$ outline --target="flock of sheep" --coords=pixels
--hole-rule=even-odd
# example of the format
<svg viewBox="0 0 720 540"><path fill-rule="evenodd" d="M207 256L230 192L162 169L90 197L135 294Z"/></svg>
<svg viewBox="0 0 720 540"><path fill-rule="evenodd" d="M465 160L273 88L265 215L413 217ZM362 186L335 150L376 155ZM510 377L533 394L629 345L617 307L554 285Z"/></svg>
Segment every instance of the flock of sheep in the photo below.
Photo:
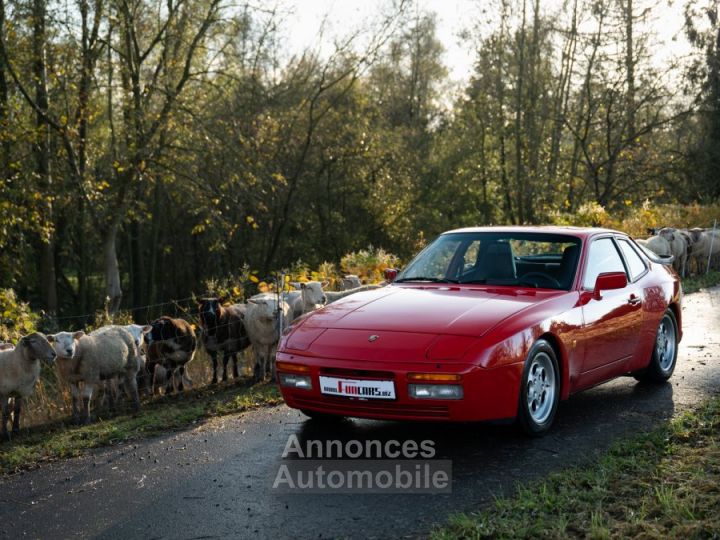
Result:
<svg viewBox="0 0 720 540"><path fill-rule="evenodd" d="M720 230L696 228L690 229L678 229L666 227L658 229L648 229L654 235L644 240L635 240L640 244L661 257L673 257L672 266L683 278L691 272L693 265L696 272L706 267L710 259L720 255Z"/></svg>
<svg viewBox="0 0 720 540"><path fill-rule="evenodd" d="M247 303L227 306L218 298L203 298L199 305L199 337L188 321L164 316L147 325L107 325L87 334L83 331L57 333L46 336L38 332L21 338L16 345L0 343L0 403L2 407L2 438L9 441L8 424L12 411L12 434L18 434L23 400L32 394L40 376L42 362L57 363L59 378L70 386L73 420L78 423L89 423L91 419L91 403L95 389L104 388L112 411L121 383L137 411L140 406L139 389L151 395L164 385L166 392L182 391L189 381L185 375L185 365L193 359L199 342L203 344L213 362L213 384L218 382L218 356L223 360L222 381L228 381L228 363L232 361L233 377L239 378L237 354L251 346L255 352L254 378L257 382L274 373L274 358L283 325L289 325L295 318L345 296L380 285L361 285L357 276L347 276L342 282L346 290L336 292L324 291L326 284L315 281L297 285L297 290L281 294L264 293L251 297ZM14 401L11 412L10 398Z"/></svg>

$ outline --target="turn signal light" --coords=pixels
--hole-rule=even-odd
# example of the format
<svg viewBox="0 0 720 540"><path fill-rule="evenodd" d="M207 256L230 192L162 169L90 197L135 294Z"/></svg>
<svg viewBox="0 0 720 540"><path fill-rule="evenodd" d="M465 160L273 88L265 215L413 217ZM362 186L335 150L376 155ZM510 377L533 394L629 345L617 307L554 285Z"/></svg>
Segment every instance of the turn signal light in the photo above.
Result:
<svg viewBox="0 0 720 540"><path fill-rule="evenodd" d="M407 376L408 380L413 381L440 382L456 382L462 380L462 375L458 374L429 373L409 373Z"/></svg>
<svg viewBox="0 0 720 540"><path fill-rule="evenodd" d="M277 370L282 371L296 373L310 373L310 367L305 365L300 364L296 364L288 362L278 361L276 365Z"/></svg>

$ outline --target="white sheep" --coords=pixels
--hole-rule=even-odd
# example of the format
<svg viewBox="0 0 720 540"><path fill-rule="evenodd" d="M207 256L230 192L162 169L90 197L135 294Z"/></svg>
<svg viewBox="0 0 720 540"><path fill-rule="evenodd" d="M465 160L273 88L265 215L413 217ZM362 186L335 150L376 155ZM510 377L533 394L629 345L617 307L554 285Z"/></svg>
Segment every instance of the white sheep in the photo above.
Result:
<svg viewBox="0 0 720 540"><path fill-rule="evenodd" d="M276 351L280 335L280 317L282 313L283 325L288 325L290 321L291 310L287 302L282 301L278 310L278 299L274 294L264 293L251 297L248 302L244 320L246 330L255 354L254 378L256 382L262 380L266 374L270 373L273 381L275 377L274 363Z"/></svg>
<svg viewBox="0 0 720 540"><path fill-rule="evenodd" d="M356 288L362 286L362 282L358 276L350 274L351 275L345 275L342 279L342 290L348 290Z"/></svg>
<svg viewBox="0 0 720 540"><path fill-rule="evenodd" d="M688 244L683 235L676 229L668 227L664 227L658 231L658 236L664 238L670 244L670 252L674 258L673 261L673 266L682 278L685 276L688 253Z"/></svg>
<svg viewBox="0 0 720 540"><path fill-rule="evenodd" d="M132 335L139 352L144 353L146 344L145 335L149 333L152 329L152 326L148 325L129 324L121 327L126 330Z"/></svg>
<svg viewBox="0 0 720 540"><path fill-rule="evenodd" d="M23 399L31 395L39 378L41 369L40 361L44 360L51 363L55 360L56 354L49 342L43 334L36 332L20 339L17 347L0 350L0 403L2 407L2 438L9 441L7 426L10 413L9 398L14 398L14 408L12 433L16 435L19 431L19 423Z"/></svg>
<svg viewBox="0 0 720 540"><path fill-rule="evenodd" d="M329 291L325 293L327 300L327 305L347 296L360 292L377 289L386 285L384 284L369 284L365 285L351 289L337 292Z"/></svg>
<svg viewBox="0 0 720 540"><path fill-rule="evenodd" d="M720 254L720 230L706 230L699 228L692 228L689 232L693 240L693 243L691 256L696 262L698 269L705 269L708 262L708 258L714 257Z"/></svg>
<svg viewBox="0 0 720 540"><path fill-rule="evenodd" d="M291 321L306 313L313 311L322 307L327 303L327 298L323 288L327 286L328 282L311 281L300 284L300 291L295 291L285 294L283 298L291 308Z"/></svg>
<svg viewBox="0 0 720 540"><path fill-rule="evenodd" d="M0 351L13 349L14 347L15 346L11 343L3 342L4 343L0 343Z"/></svg>
<svg viewBox="0 0 720 540"><path fill-rule="evenodd" d="M73 418L87 424L90 420L90 403L95 387L105 380L115 377L122 378L127 391L132 397L135 410L139 410L139 400L136 377L142 361L133 335L123 327L111 325L96 330L87 335L82 331L73 333L63 332L48 336L58 355L58 365L61 378L70 384L72 399ZM82 392L83 406L82 416L79 411L80 385L81 381L83 385Z"/></svg>
<svg viewBox="0 0 720 540"><path fill-rule="evenodd" d="M653 252L661 257L670 257L672 254L670 245L666 238L659 236L654 236L647 239L645 243L645 247L649 250Z"/></svg>

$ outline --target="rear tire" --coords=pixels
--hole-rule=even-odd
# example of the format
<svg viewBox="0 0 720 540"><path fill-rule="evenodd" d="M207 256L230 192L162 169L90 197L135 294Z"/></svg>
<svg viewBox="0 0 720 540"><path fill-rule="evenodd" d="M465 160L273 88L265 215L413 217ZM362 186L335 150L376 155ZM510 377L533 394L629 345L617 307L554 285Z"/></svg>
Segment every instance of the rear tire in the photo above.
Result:
<svg viewBox="0 0 720 540"><path fill-rule="evenodd" d="M553 422L558 407L560 395L560 375L559 366L555 352L551 345L545 340L541 339L536 342L531 349L524 367L521 383L518 410L518 424L526 435L535 437L543 435L548 432Z"/></svg>
<svg viewBox="0 0 720 540"><path fill-rule="evenodd" d="M657 383L663 383L669 379L673 373L676 365L678 349L678 331L676 318L672 310L668 309L663 316L659 324L651 357L650 362L646 368L633 374L637 381Z"/></svg>

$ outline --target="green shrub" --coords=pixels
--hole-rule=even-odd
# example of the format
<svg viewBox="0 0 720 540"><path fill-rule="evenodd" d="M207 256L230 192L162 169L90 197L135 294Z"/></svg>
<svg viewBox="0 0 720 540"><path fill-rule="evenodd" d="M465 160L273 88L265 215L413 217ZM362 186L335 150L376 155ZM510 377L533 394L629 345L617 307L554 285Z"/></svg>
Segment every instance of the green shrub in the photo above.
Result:
<svg viewBox="0 0 720 540"><path fill-rule="evenodd" d="M38 314L32 312L28 304L18 300L14 290L10 289L0 289L0 312L1 316L0 331L0 341L9 341L14 343L23 336L36 331L37 324L40 318Z"/></svg>
<svg viewBox="0 0 720 540"><path fill-rule="evenodd" d="M388 268L396 268L399 263L398 257L380 248L375 248L371 245L368 249L350 253L341 258L341 267L344 273L357 275L363 282L376 283L384 280L384 270Z"/></svg>

